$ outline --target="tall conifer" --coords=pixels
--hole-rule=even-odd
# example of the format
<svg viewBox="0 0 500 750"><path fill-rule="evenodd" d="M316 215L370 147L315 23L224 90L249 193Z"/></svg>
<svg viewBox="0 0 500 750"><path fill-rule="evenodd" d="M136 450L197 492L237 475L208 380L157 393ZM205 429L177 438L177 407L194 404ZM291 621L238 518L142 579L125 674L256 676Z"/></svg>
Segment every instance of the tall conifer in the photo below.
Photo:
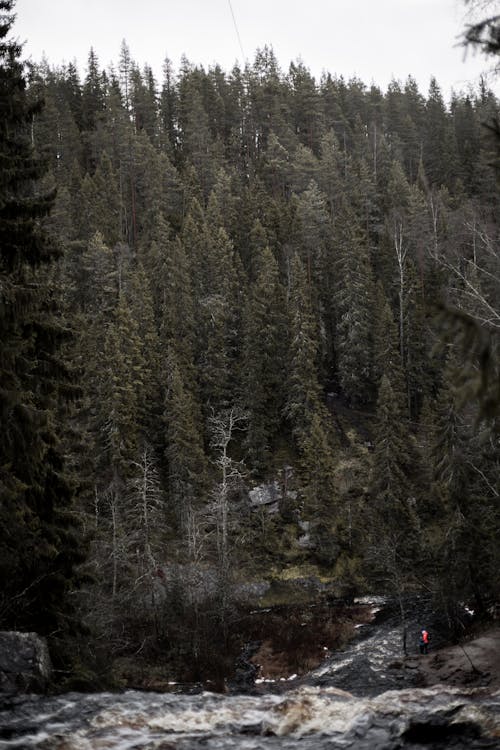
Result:
<svg viewBox="0 0 500 750"><path fill-rule="evenodd" d="M72 512L72 490L66 477L57 414L62 402L62 387L67 385L68 374L62 361L60 347L67 334L49 269L60 252L49 242L42 223L53 203L53 196L39 193L39 181L44 171L42 164L34 158L30 136L32 119L40 104L28 106L20 46L7 38L13 22L13 0L1 0L0 7L0 285L3 294L0 309L1 374L0 407L2 426L0 433L0 492L1 498L0 564L3 589L0 610L3 628L27 628L47 634L67 630L73 614L69 595L76 579L73 566L81 560L82 545Z"/></svg>

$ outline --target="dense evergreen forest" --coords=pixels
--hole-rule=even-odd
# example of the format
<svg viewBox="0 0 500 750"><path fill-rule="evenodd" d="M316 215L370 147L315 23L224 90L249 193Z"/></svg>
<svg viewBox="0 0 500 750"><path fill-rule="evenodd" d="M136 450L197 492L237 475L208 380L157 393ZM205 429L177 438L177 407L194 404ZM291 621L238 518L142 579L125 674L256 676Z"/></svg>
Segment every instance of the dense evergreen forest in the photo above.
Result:
<svg viewBox="0 0 500 750"><path fill-rule="evenodd" d="M462 602L483 613L499 597L499 470L497 388L500 315L499 197L488 129L499 113L499 101L485 84L445 101L436 79L424 95L413 80L393 81L386 90L326 74L317 82L301 61L281 70L271 48L263 48L244 69L199 68L183 58L178 71L167 58L162 82L136 65L124 41L115 69L104 70L91 49L83 80L75 65L23 64L12 26L12 0L1 0L0 57L0 289L1 385L0 478L2 530L0 616L3 629L33 629L49 636L64 665L78 640L118 655L153 642L193 659L229 626L237 586L272 577L316 575L334 582L343 597L366 592L430 591L453 619ZM250 502L249 489L268 484L278 499L272 507Z"/></svg>

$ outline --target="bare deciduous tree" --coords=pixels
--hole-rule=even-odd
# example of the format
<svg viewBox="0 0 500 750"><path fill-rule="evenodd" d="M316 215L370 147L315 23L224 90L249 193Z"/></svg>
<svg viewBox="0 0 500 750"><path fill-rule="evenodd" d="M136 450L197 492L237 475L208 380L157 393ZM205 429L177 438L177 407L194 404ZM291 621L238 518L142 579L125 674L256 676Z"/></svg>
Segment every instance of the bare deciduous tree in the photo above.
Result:
<svg viewBox="0 0 500 750"><path fill-rule="evenodd" d="M213 491L212 495L217 525L217 543L219 563L223 576L227 575L229 568L229 498L231 490L241 481L243 474L242 464L234 461L229 455L228 448L230 442L234 436L234 431L243 429L247 420L246 415L235 408L231 408L219 415L210 418L211 442L211 447L217 451L215 462L220 471L220 480Z"/></svg>

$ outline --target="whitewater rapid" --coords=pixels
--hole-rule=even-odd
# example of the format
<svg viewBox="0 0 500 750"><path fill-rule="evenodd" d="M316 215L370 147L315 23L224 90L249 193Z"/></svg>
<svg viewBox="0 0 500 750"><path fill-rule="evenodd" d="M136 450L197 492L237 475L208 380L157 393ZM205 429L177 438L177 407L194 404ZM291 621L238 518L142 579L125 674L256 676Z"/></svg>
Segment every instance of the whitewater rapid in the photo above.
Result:
<svg viewBox="0 0 500 750"><path fill-rule="evenodd" d="M464 743L452 746L467 748L500 747L500 692L488 692L485 688L468 690L438 686L433 688L390 691L373 698L358 698L335 688L303 687L282 695L224 695L207 692L197 695L147 693L128 691L122 694L70 694L49 698L34 696L14 699L0 711L0 750L170 750L213 750L279 748L382 750L401 748L422 748L422 726L427 727L425 747L447 747L442 744L434 745L432 731L436 733L436 742L451 737L454 741L463 736Z"/></svg>

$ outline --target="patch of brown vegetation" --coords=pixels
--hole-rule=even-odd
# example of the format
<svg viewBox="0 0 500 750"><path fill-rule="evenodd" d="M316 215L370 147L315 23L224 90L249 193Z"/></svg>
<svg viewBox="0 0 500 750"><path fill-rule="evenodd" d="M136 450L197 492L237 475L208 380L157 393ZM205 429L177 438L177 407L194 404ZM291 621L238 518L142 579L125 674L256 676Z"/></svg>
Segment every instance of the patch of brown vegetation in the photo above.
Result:
<svg viewBox="0 0 500 750"><path fill-rule="evenodd" d="M203 641L198 660L182 660L182 653L177 656L166 648L153 653L136 654L116 658L113 665L113 678L116 687L165 692L187 690L195 684L214 691L224 691L226 680L233 678L238 658L245 650L245 645L252 642L260 642L260 648L250 660L260 667L257 677L267 679L287 678L293 675L301 676L317 667L335 650L343 647L356 633L355 625L370 622L373 617L371 605L321 604L302 603L276 606L251 612L241 610L234 613L235 617L229 628L229 636L226 644Z"/></svg>
<svg viewBox="0 0 500 750"><path fill-rule="evenodd" d="M246 623L245 634L249 640L261 641L261 647L251 660L260 667L259 678L268 679L287 678L294 674L299 676L319 666L332 651L340 648L354 636L356 624L369 622L372 617L371 608L366 606L331 606L324 604L307 607L276 607L267 612L253 613Z"/></svg>

